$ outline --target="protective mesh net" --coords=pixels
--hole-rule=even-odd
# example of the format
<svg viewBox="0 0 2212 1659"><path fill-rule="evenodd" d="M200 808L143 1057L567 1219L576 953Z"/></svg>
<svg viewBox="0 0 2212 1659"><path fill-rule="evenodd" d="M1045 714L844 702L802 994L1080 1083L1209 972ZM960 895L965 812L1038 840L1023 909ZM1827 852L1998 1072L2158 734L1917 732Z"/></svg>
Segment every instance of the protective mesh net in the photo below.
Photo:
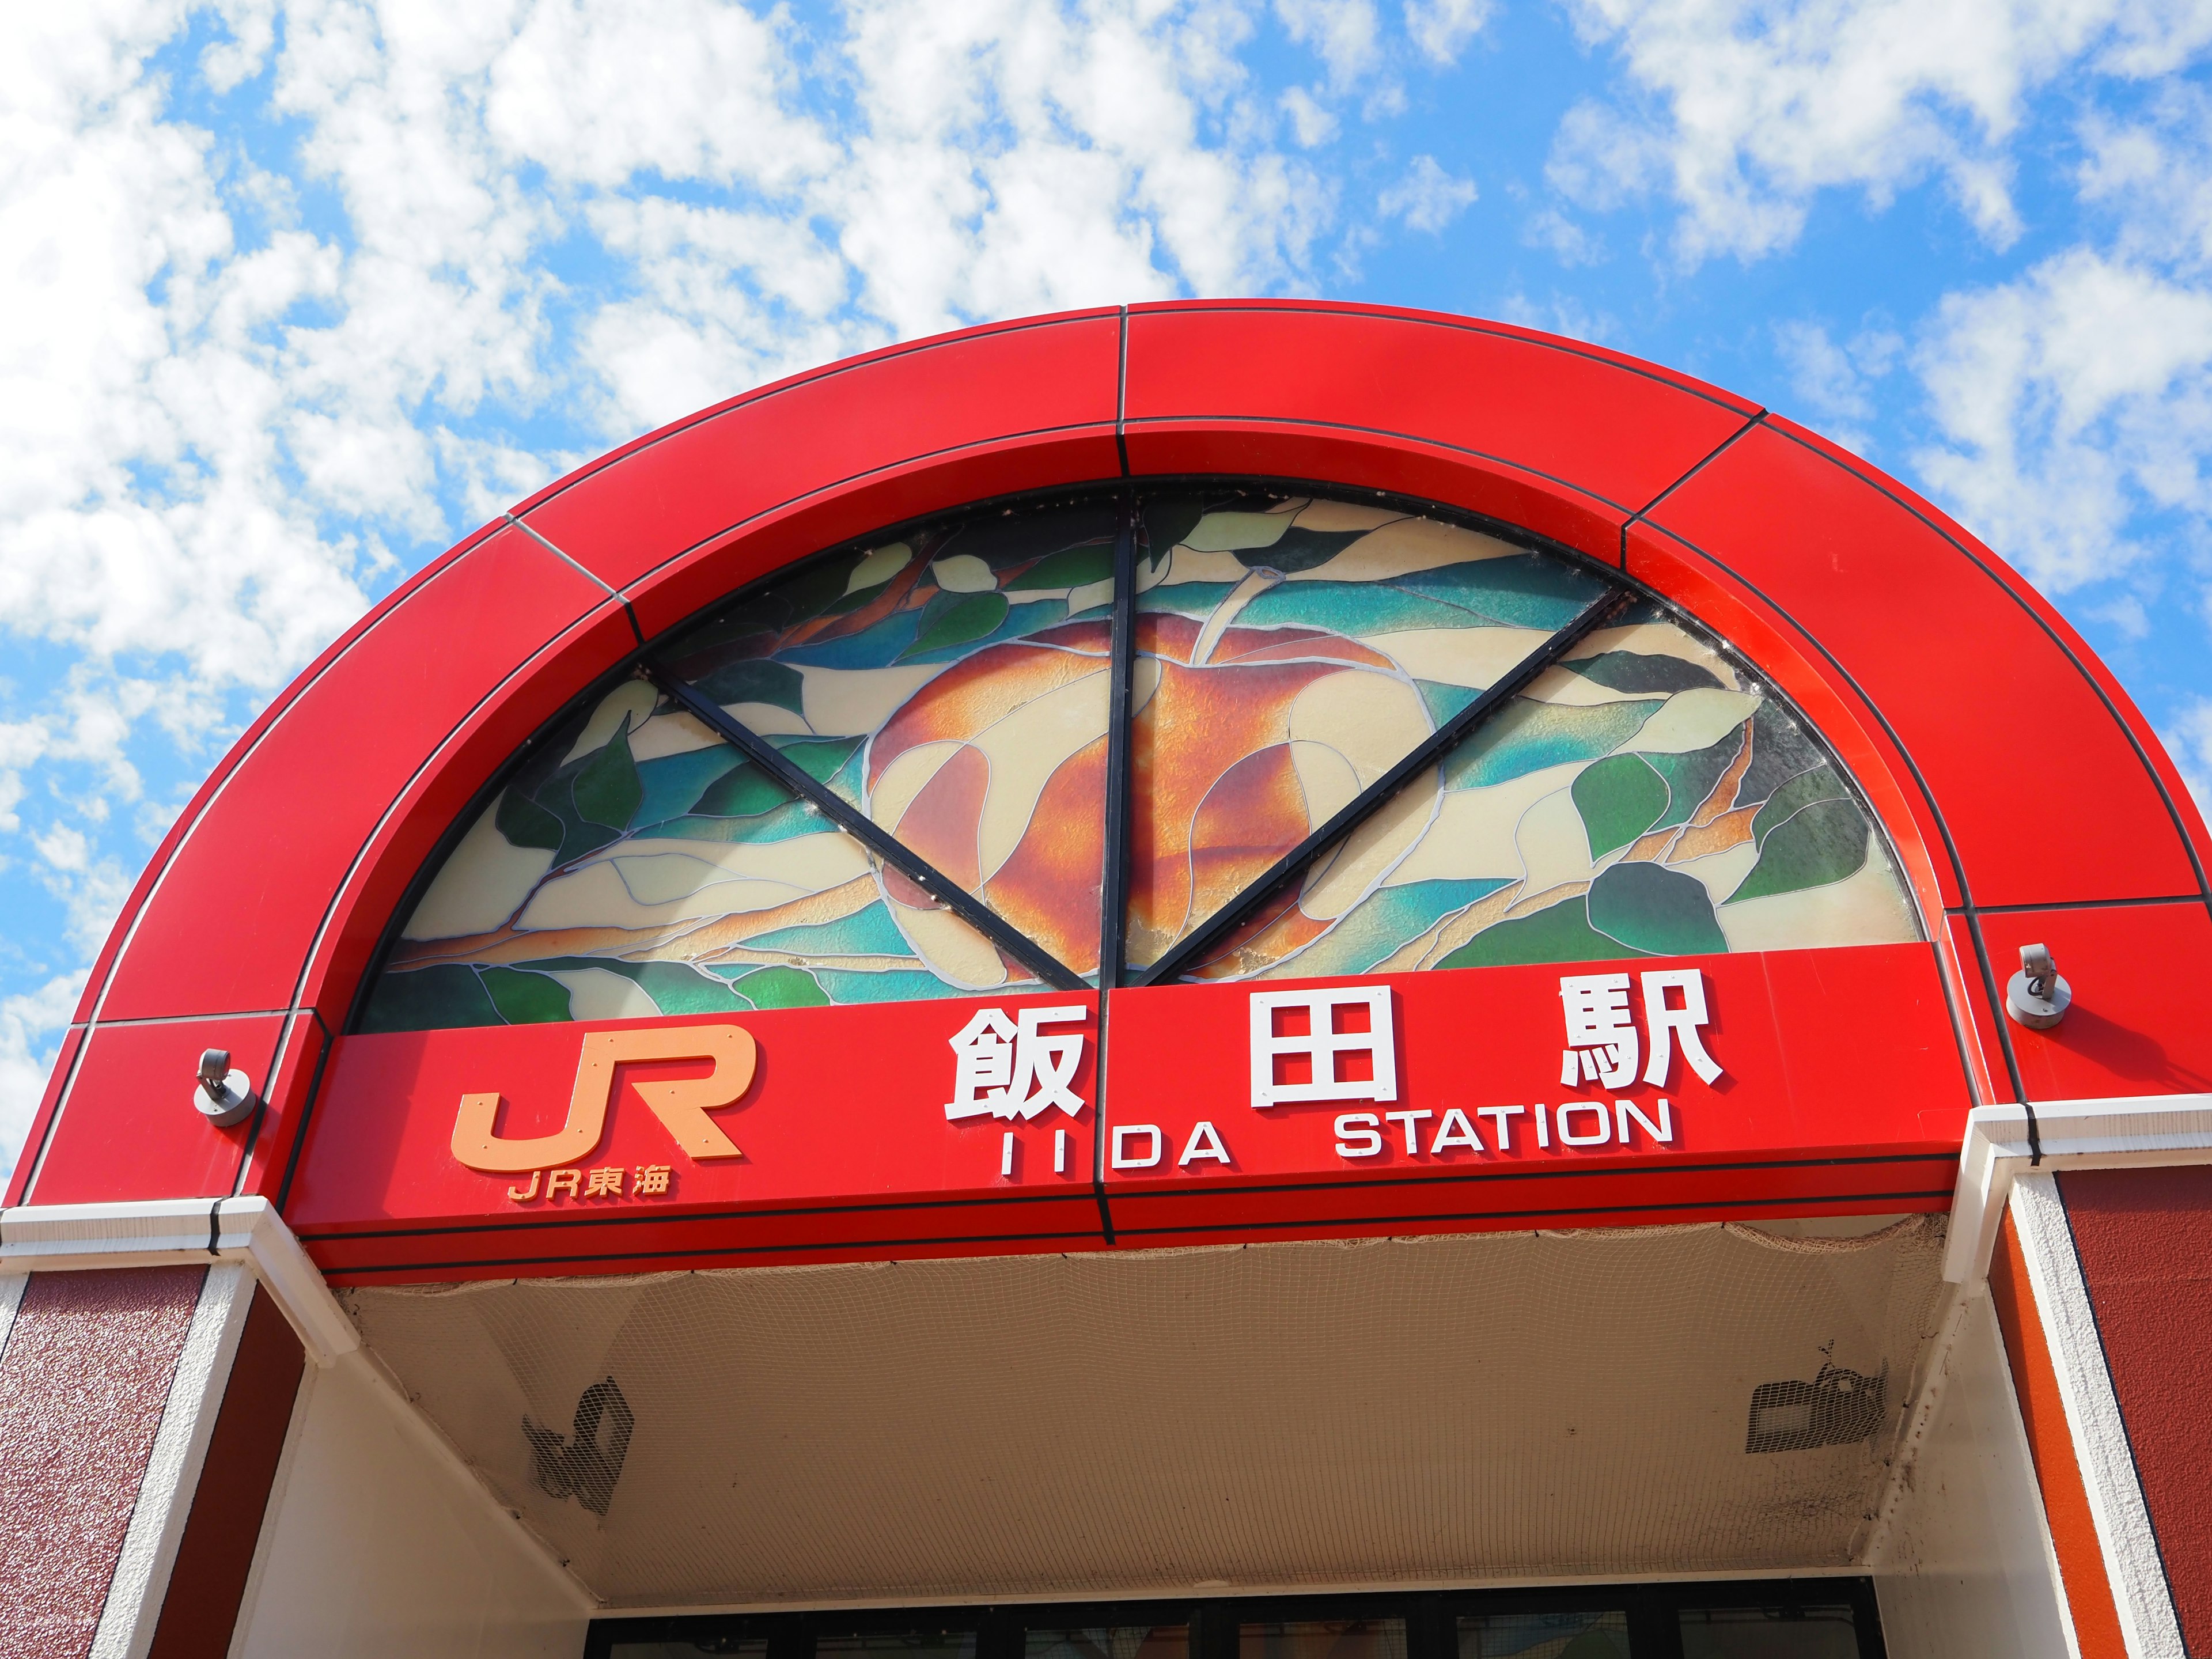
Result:
<svg viewBox="0 0 2212 1659"><path fill-rule="evenodd" d="M1843 1566L1855 1559L1939 1312L1942 1221L1916 1216L1855 1237L1816 1237L1817 1223L1527 1233L368 1289L347 1293L366 1340L493 1487L613 1606L1184 1591L1200 1583L1279 1586Z"/></svg>

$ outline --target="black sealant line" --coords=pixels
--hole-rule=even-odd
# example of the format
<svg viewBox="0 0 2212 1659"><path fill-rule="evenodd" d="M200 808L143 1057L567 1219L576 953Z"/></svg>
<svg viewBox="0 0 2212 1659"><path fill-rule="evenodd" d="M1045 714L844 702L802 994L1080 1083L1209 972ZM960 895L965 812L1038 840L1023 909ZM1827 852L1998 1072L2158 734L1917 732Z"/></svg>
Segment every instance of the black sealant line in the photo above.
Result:
<svg viewBox="0 0 2212 1659"><path fill-rule="evenodd" d="M1119 501L1113 570L1114 596L1110 633L1105 823L1098 973L1098 1032L1096 1059L1093 1186L1102 1225L1110 1243L1115 1232L1105 1183L1106 1152L1105 1099L1109 1054L1107 1037L1111 990L1121 983L1126 939L1132 705L1135 635L1135 553L1139 505L1134 492L1124 491ZM1127 313L1122 324L1126 345Z"/></svg>
<svg viewBox="0 0 2212 1659"><path fill-rule="evenodd" d="M1353 833L1417 775L1439 759L1636 597L1628 589L1609 586L1557 633L1432 733L1146 969L1138 981L1142 987L1165 983L1200 961L1275 892L1297 876L1323 851Z"/></svg>
<svg viewBox="0 0 2212 1659"><path fill-rule="evenodd" d="M1088 992L1090 986L1061 963L824 786L793 763L782 752L728 714L718 703L649 659L641 668L653 683L753 761L788 791L808 802L888 865L896 869L1047 984L1057 989Z"/></svg>

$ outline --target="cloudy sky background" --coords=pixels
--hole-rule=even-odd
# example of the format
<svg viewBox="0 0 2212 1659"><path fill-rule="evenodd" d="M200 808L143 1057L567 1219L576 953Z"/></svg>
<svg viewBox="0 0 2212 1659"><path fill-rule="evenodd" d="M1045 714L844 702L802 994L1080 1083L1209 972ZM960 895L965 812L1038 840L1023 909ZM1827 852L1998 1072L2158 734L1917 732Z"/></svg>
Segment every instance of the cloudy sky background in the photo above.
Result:
<svg viewBox="0 0 2212 1659"><path fill-rule="evenodd" d="M11 1162L88 962L150 848L239 728L335 633L472 526L583 459L714 399L845 353L998 316L1186 294L1315 295L1498 316L1600 341L1697 373L1826 430L1938 500L2041 586L2114 665L2201 791L2212 786L2212 0L858 0L841 7L691 0L85 1L6 8L0 44L0 1170Z"/></svg>

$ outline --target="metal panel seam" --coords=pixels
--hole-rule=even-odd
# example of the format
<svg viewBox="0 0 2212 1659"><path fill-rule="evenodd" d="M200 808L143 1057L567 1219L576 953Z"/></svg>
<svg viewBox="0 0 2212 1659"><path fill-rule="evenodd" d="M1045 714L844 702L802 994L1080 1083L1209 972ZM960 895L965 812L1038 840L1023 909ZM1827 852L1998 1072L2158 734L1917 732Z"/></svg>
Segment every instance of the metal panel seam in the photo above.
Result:
<svg viewBox="0 0 2212 1659"><path fill-rule="evenodd" d="M641 594L671 568L741 535L766 519L852 489L855 485L915 465L969 454L988 453L1018 441L1061 434L1105 433L1116 430L1115 422L1104 420L1027 429L904 457L823 483L761 508L687 544L638 574L618 591L626 601ZM1062 489L1084 483L1111 482L1110 474L1096 478L1069 478L1042 488ZM922 520L939 515L933 512L913 516ZM953 511L969 503L957 503L943 511Z"/></svg>
<svg viewBox="0 0 2212 1659"><path fill-rule="evenodd" d="M1133 308L1136 315L1201 315L1239 313L1276 316L1322 315L1395 322L1477 335L1568 356L1604 368L1628 374L1739 414L1750 403L1721 388L1691 383L1657 366L1621 355L1610 355L1565 338L1485 319L1330 301L1281 303L1189 301L1173 301L1140 304Z"/></svg>
<svg viewBox="0 0 2212 1659"><path fill-rule="evenodd" d="M1571 491L1615 513L1628 513L1627 506L1569 479L1550 474L1505 456L1413 433L1304 416L1261 416L1247 414L1218 413L1136 417L1124 425L1139 429L1183 425L1219 428L1225 427L1268 427L1328 433L1348 433L1383 439L1400 445L1413 444L1435 451L1470 457Z"/></svg>
<svg viewBox="0 0 2212 1659"><path fill-rule="evenodd" d="M410 793L434 768L454 740L484 710L497 704L552 649L592 623L618 599L600 601L548 638L475 702L411 771L374 822L335 887L301 963L292 995L292 1006L305 1006L305 991L347 892L359 873L369 851Z"/></svg>
<svg viewBox="0 0 2212 1659"><path fill-rule="evenodd" d="M723 416L763 403L783 393L842 376L864 372L882 363L930 351L949 349L981 339L993 339L1023 332L1102 320L1113 314L1111 308L1101 307L979 327L883 349L858 361L840 360L733 397L647 434L587 464L584 469L547 487L539 495L526 497L506 515L520 522L523 515L534 512L622 462Z"/></svg>
<svg viewBox="0 0 2212 1659"><path fill-rule="evenodd" d="M1930 786L1884 711L1831 650L1789 610L1725 562L1676 532L1649 521L1646 528L1680 544L1726 574L1788 624L1832 668L1880 726L1909 772L1940 835L1960 891L1984 986L1993 1011L2002 1005L1978 928L1971 926L1974 908L1967 877L1954 841ZM2024 1098L2025 1091L2009 1036L1999 1022L2000 1046L2017 1099Z"/></svg>
<svg viewBox="0 0 2212 1659"><path fill-rule="evenodd" d="M2042 615L1968 546L1887 486L1887 481L1868 477L1793 434L1777 428L1778 434L1892 501L1952 545L2029 617L2087 684L2131 747L2164 805L2199 883L2199 901L2212 911L2212 884L2195 843L2181 817L2177 805L2131 726L2124 719L2104 687Z"/></svg>

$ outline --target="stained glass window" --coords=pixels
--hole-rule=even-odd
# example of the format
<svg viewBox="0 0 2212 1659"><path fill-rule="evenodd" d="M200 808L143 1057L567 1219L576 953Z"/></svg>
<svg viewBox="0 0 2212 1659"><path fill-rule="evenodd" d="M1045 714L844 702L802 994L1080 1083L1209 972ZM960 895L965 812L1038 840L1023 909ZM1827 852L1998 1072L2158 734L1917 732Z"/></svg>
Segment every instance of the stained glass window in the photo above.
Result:
<svg viewBox="0 0 2212 1659"><path fill-rule="evenodd" d="M1876 942L1919 936L1902 884L1856 792L1790 710L1726 650L1607 569L1389 502L1282 494L1234 482L963 514L808 562L647 648L640 667L539 735L445 854L388 948L361 1022L389 1030L881 1001L1096 982L1102 961L1119 961L1121 981L1304 977ZM1120 872L1127 903L1108 927L1109 871ZM1118 691L1127 738L1114 753Z"/></svg>

